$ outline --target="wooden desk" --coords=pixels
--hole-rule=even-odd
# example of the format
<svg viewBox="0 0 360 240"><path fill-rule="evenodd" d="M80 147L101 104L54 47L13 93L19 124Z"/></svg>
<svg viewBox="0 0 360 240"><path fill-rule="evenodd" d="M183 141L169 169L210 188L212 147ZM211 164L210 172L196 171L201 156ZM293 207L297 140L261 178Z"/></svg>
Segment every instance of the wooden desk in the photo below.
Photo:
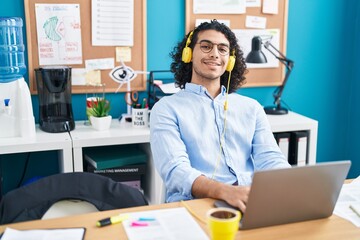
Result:
<svg viewBox="0 0 360 240"><path fill-rule="evenodd" d="M345 240L359 239L360 235L360 228L356 227L351 223L334 215L329 218L282 225L257 229L238 231L236 238L240 240L261 239L273 240L286 239L302 240L307 239L326 240L330 240L347 239ZM101 239L114 240L119 240L128 239L124 231L122 224L117 224L101 228L97 228L95 224L97 220L118 214L122 212L130 212L179 207L184 206L179 203L173 203L117 210L106 211L68 217L55 219L31 221L27 222L0 226L0 232L4 231L6 226L18 229L64 228L71 227L85 227L86 231L85 240L97 240ZM202 218L205 220L205 215L208 209L212 208L214 200L210 199L201 199L197 200L188 201L187 205ZM207 234L208 232L205 224L198 222Z"/></svg>

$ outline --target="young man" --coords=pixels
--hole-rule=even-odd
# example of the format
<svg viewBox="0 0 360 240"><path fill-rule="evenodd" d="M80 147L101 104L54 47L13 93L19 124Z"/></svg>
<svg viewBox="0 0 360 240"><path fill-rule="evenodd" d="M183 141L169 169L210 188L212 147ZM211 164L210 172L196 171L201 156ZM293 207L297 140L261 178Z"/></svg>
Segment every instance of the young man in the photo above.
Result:
<svg viewBox="0 0 360 240"><path fill-rule="evenodd" d="M180 42L171 55L173 59L170 70L174 73L176 84L183 90L171 96L163 98L153 106L151 114L151 149L156 167L166 185L166 201L170 202L189 199L207 197L223 200L245 212L253 172L257 170L290 167L276 143L272 133L264 110L257 101L240 95L234 92L244 83L246 70L245 62L235 35L227 26L214 20L209 23L203 23L190 33Z"/></svg>

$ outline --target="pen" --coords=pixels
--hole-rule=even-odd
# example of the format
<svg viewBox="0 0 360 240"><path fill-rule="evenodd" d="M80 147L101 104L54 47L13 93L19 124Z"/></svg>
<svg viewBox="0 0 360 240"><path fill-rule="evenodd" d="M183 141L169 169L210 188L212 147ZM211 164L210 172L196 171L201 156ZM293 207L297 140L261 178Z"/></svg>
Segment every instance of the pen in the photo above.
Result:
<svg viewBox="0 0 360 240"><path fill-rule="evenodd" d="M141 217L137 220L140 221L154 221L157 219L150 217Z"/></svg>
<svg viewBox="0 0 360 240"><path fill-rule="evenodd" d="M137 221L133 221L132 223L131 221L131 226L134 227L142 227L149 226L149 224L145 222Z"/></svg>
<svg viewBox="0 0 360 240"><path fill-rule="evenodd" d="M108 218L103 219L98 221L96 224L97 227L101 227L113 224L119 223L129 218L129 216L127 215L117 215L119 216L115 216Z"/></svg>
<svg viewBox="0 0 360 240"><path fill-rule="evenodd" d="M351 205L349 207L359 218L360 216L360 212L359 212Z"/></svg>
<svg viewBox="0 0 360 240"><path fill-rule="evenodd" d="M146 108L147 103L147 99L145 98L143 98L143 100L141 108Z"/></svg>

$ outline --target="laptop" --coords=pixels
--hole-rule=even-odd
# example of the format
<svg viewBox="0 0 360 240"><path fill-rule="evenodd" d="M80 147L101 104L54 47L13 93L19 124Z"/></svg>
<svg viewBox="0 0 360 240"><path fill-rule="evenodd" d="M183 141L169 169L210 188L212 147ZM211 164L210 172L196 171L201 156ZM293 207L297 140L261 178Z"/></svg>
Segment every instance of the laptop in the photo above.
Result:
<svg viewBox="0 0 360 240"><path fill-rule="evenodd" d="M255 172L254 174L248 201L246 211L240 223L240 229L249 229L303 221L324 218L331 216L341 189L350 167L351 161L336 161L334 162L319 163L315 165L297 166L291 168L270 170ZM216 202L216 206L224 206L223 202Z"/></svg>

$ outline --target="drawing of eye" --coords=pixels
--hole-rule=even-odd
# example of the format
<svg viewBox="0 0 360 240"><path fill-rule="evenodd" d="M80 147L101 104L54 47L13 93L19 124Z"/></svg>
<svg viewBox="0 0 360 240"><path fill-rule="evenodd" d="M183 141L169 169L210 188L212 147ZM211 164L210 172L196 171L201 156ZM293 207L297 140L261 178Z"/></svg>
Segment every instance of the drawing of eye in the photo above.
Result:
<svg viewBox="0 0 360 240"><path fill-rule="evenodd" d="M122 79L125 79L126 75L127 77L127 72L123 69L118 72L121 72L122 70L122 73L119 73L119 77Z"/></svg>
<svg viewBox="0 0 360 240"><path fill-rule="evenodd" d="M133 80L137 75L132 68L128 67L119 66L119 67L114 68L109 74L112 79L117 82L128 82Z"/></svg>

